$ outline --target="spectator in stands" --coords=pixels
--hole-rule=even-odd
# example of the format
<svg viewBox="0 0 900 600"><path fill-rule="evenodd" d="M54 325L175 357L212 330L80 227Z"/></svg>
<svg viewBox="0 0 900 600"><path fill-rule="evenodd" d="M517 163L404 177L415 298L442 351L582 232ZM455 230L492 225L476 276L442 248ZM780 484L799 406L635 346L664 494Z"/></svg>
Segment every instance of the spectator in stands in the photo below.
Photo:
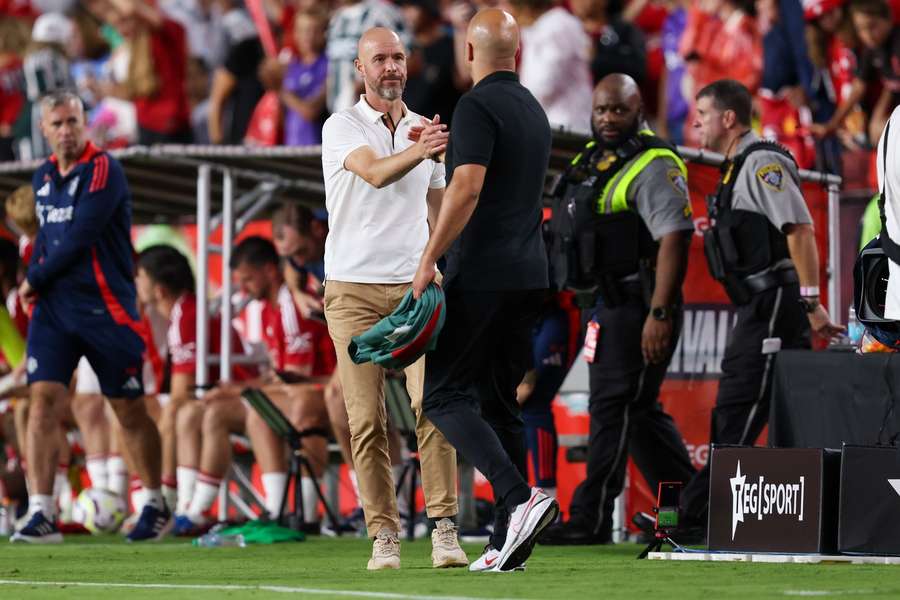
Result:
<svg viewBox="0 0 900 600"><path fill-rule="evenodd" d="M449 125L453 111L463 89L468 86L468 80L460 75L456 65L453 34L444 24L437 0L402 0L404 14L414 36L413 49L409 60L408 79L404 94L404 101L423 114L429 116L440 115L442 121Z"/></svg>
<svg viewBox="0 0 900 600"><path fill-rule="evenodd" d="M590 133L590 121L592 89L589 66L591 43L581 22L564 8L557 6L555 0L512 0L511 5L514 16L520 24L522 44L519 72L521 84L531 91L546 113L551 126L583 133Z"/></svg>
<svg viewBox="0 0 900 600"><path fill-rule="evenodd" d="M225 11L221 10L220 2L216 0L159 0L159 7L167 16L181 24L186 34L188 53L189 57L201 59L208 69L213 69L221 65L225 58L224 51L226 46L222 20Z"/></svg>
<svg viewBox="0 0 900 600"><path fill-rule="evenodd" d="M26 47L28 38L27 30L22 20L0 15L0 162L14 160L14 129L25 100L22 77L22 49Z"/></svg>
<svg viewBox="0 0 900 600"><path fill-rule="evenodd" d="M147 65L138 60L136 75L131 76L131 45L123 40L112 26L107 23L101 27L101 33L111 48L109 59L99 71L94 71L94 77L86 81L89 97L94 97L95 105L89 116L89 134L94 144L107 149L122 147L138 142L139 137L138 123L136 106L133 101L129 80L133 84L146 76ZM110 22L115 22L118 17L106 13L102 17ZM145 69L142 76L140 69ZM94 6L88 2L87 7Z"/></svg>
<svg viewBox="0 0 900 600"><path fill-rule="evenodd" d="M699 146L696 130L691 125L694 121L694 98L697 91L714 81L727 78L737 80L755 94L760 84L763 58L762 39L754 17L752 0L709 0L692 5L688 13L688 23L679 49L687 64L684 89L687 98L691 98L691 113L686 121L684 133L685 141L688 145Z"/></svg>
<svg viewBox="0 0 900 600"><path fill-rule="evenodd" d="M188 143L192 141L186 91L187 42L183 27L149 3L138 0L109 0L112 6L111 23L125 40L130 51L127 78L124 83L127 96L135 103L139 133L138 140L140 144Z"/></svg>
<svg viewBox="0 0 900 600"><path fill-rule="evenodd" d="M187 67L188 78L187 83L187 91L192 133L194 143L204 145L210 143L209 132L209 108L210 72L205 62L201 58L194 57L189 60Z"/></svg>
<svg viewBox="0 0 900 600"><path fill-rule="evenodd" d="M325 35L328 19L327 15L323 10L308 9L297 13L294 23L294 43L298 53L287 66L280 92L280 98L286 109L284 119L284 144L290 146L320 145L321 141L321 131L325 115L325 98L328 60L325 54Z"/></svg>
<svg viewBox="0 0 900 600"><path fill-rule="evenodd" d="M815 142L808 128L812 123L812 115L808 105L812 90L813 68L806 51L802 8L796 0L757 0L756 6L759 26L763 37L763 66L761 86L757 96L762 129L762 137L776 140L788 148L801 168L812 168L815 158Z"/></svg>
<svg viewBox="0 0 900 600"><path fill-rule="evenodd" d="M110 57L110 46L102 36L97 22L86 11L78 10L72 18L72 35L67 44L68 51L72 61L71 72L77 92L85 103L89 110L95 108L102 98L98 96L98 81L104 79Z"/></svg>
<svg viewBox="0 0 900 600"><path fill-rule="evenodd" d="M633 24L622 18L622 2L618 0L571 0L572 12L583 22L586 31L593 41L593 55L591 61L591 71L595 83L611 73L621 73L629 75L641 85L647 78L647 70L645 42L642 32ZM588 105L590 105L591 90L588 92ZM589 108L583 115L590 116Z"/></svg>
<svg viewBox="0 0 900 600"><path fill-rule="evenodd" d="M683 144L684 140L683 129L688 113L689 102L685 98L682 87L685 70L685 63L678 50L680 41L687 25L687 8L690 0L663 0L669 11L662 27L662 37L661 42L665 67L662 71L657 98L658 102L657 111L658 120L656 129L657 135L676 144Z"/></svg>
<svg viewBox="0 0 900 600"><path fill-rule="evenodd" d="M335 6L341 4L335 0L293 0L281 4L280 11L276 8L274 12L279 13L275 19L278 23L280 32L280 42L281 46L280 57L284 58L297 54L297 49L294 31L295 19L298 13L314 9L325 14L327 20L332 15Z"/></svg>
<svg viewBox="0 0 900 600"><path fill-rule="evenodd" d="M228 43L223 64L216 68L213 74L209 103L208 122L210 142L214 144L242 144L253 112L264 91L258 76L258 69L265 55L256 27L240 0L227 0L228 9L223 18L223 24L227 32Z"/></svg>
<svg viewBox="0 0 900 600"><path fill-rule="evenodd" d="M810 103L814 124L811 129L814 134L822 134L815 124L827 124L834 114L837 106L846 101L852 92L855 73L857 69L857 49L859 45L850 15L843 0L810 0L804 3L804 16L807 23L806 30L807 53L814 67ZM845 146L852 148L866 141L865 116L857 103L834 135L828 135L816 141L817 170L841 174L840 138Z"/></svg>
<svg viewBox="0 0 900 600"><path fill-rule="evenodd" d="M31 43L26 51L23 64L26 94L30 104L30 127L27 135L29 142L22 150L20 157L24 159L47 157L52 151L41 133L40 125L41 119L39 99L49 93L74 88L70 72L70 64L66 49L66 45L72 36L73 28L71 20L59 13L47 13L40 16L35 22L32 30Z"/></svg>
<svg viewBox="0 0 900 600"><path fill-rule="evenodd" d="M363 84L356 72L357 45L363 33L374 27L385 27L397 32L404 46L409 48L411 41L404 18L395 5L387 0L350 0L335 12L329 23L326 48L329 63L328 70L326 99L328 112L335 113L351 107L359 100L359 96L363 91Z"/></svg>
<svg viewBox="0 0 900 600"><path fill-rule="evenodd" d="M816 125L813 132L822 137L836 132L844 120L865 97L873 85L881 84L883 88L880 96L871 111L867 131L870 143L878 139L892 110L898 103L900 91L900 28L894 25L890 6L883 0L856 0L850 4L850 12L855 31L863 49L850 92L838 106L831 118L825 123Z"/></svg>

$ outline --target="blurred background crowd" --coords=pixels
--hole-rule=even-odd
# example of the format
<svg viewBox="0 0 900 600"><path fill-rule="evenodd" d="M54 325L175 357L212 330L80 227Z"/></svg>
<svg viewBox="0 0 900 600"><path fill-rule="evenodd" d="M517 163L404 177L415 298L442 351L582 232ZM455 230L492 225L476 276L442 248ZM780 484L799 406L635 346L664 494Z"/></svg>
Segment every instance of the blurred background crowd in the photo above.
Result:
<svg viewBox="0 0 900 600"><path fill-rule="evenodd" d="M154 143L318 145L326 115L354 104L362 88L353 65L358 37L371 26L382 25L398 31L410 49L405 100L412 110L450 122L457 97L470 86L464 60L466 24L476 10L494 4L512 12L522 27L521 80L541 102L554 126L588 134L592 84L610 72L625 72L643 86L646 117L659 134L681 144L696 145L691 128L694 91L725 76L739 80L755 93L757 129L791 148L801 166L866 179L870 150L900 94L900 0L695 0L157 0L0 0L0 160L39 158L49 153L38 130L34 100L57 88L75 88L88 105L91 139L105 148Z"/></svg>

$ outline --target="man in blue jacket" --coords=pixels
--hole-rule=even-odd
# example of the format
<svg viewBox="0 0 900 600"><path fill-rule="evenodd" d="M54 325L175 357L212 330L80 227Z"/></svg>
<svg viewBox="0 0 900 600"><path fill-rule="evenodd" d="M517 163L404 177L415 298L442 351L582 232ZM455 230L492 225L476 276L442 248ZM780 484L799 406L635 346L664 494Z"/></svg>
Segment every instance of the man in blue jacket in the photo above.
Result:
<svg viewBox="0 0 900 600"><path fill-rule="evenodd" d="M41 128L54 154L38 168L32 180L40 229L26 277L18 291L23 301L34 306L28 337L26 367L31 395L26 440L30 497L28 523L11 537L12 542L59 543L63 539L55 523L52 490L57 448L46 441L56 439L59 417L75 367L82 355L88 359L122 427L124 444L149 495L137 525L127 538L132 542L163 536L172 516L162 500L160 485L160 437L143 404L142 361L144 347L136 301L131 242L131 199L121 164L86 140L83 103L75 94L55 93L41 100Z"/></svg>

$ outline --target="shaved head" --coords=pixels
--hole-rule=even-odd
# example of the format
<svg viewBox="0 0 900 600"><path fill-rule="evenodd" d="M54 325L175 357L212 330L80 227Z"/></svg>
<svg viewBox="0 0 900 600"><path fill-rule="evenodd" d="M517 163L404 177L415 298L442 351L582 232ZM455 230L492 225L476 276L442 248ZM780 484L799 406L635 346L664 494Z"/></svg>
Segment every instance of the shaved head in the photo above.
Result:
<svg viewBox="0 0 900 600"><path fill-rule="evenodd" d="M643 119L642 97L638 86L634 79L627 75L619 73L606 75L595 87L592 104L592 131L596 140L607 146L616 147L637 133Z"/></svg>
<svg viewBox="0 0 900 600"><path fill-rule="evenodd" d="M384 27L374 27L364 32L358 43L358 58L363 61L379 51L378 50L386 46L398 45L403 50L403 45L398 35L393 31Z"/></svg>
<svg viewBox="0 0 900 600"><path fill-rule="evenodd" d="M494 65L498 67L508 67L511 63L514 70L516 54L519 48L519 29L516 20L507 12L493 7L479 11L470 22L467 33L467 42L470 61L475 61L487 65Z"/></svg>
<svg viewBox="0 0 900 600"><path fill-rule="evenodd" d="M618 73L614 73L606 76L597 83L593 94L595 101L599 95L609 98L614 98L618 101L636 108L640 108L642 101L641 93L638 85L634 79L626 74Z"/></svg>
<svg viewBox="0 0 900 600"><path fill-rule="evenodd" d="M385 100L392 101L401 99L407 78L406 51L398 35L392 30L381 27L376 27L366 31L361 37L358 44L358 57L355 62L357 70L365 81L367 94L372 93Z"/></svg>

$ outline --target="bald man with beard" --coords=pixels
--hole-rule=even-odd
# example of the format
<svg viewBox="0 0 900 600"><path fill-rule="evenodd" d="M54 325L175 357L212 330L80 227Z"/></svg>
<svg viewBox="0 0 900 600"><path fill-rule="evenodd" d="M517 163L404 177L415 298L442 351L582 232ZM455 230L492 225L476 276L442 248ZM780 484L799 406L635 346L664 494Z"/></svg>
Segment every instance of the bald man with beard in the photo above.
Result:
<svg viewBox="0 0 900 600"><path fill-rule="evenodd" d="M688 261L688 247L693 231L685 165L674 147L654 135L645 122L640 91L635 81L625 74L611 74L602 79L594 89L592 109L592 138L565 173L554 209L553 231L573 215L572 222L589 223L595 255L590 273L581 273L565 259L569 255L560 236L555 239L552 255L558 284L580 288L584 298L593 300L585 346L589 358L590 428L586 477L573 494L568 522L551 525L538 540L541 544L566 545L611 543L614 501L623 489L627 459L630 454L655 494L660 482L688 482L694 471L682 438L671 417L663 411L657 398L681 329L682 312L681 288ZM591 283L597 287L593 294L585 294Z"/></svg>
<svg viewBox="0 0 900 600"><path fill-rule="evenodd" d="M437 114L430 120L410 111L401 100L407 76L406 51L395 32L380 27L367 30L360 40L355 65L365 84L365 92L355 106L332 115L323 127L322 161L330 229L325 248L325 310L329 331L337 351L339 375L349 419L353 459L369 536L375 538L368 570L400 568L399 517L388 448L383 369L373 363L353 364L347 349L352 337L360 335L394 310L408 290L430 232L429 216L436 213L445 189L444 166L434 159L445 150L448 135ZM427 513L435 523L432 539L432 558L434 567L455 567L468 565L467 557L460 547L453 519L457 512L455 451L422 413L424 358L405 369L406 384L417 420L416 427ZM410 128L424 127L415 142L408 139Z"/></svg>
<svg viewBox="0 0 900 600"><path fill-rule="evenodd" d="M424 405L426 414L456 449L491 482L498 507L494 535L482 556L469 567L474 571L508 571L521 567L530 554L536 537L558 514L558 503L540 489L528 487L523 424L515 392L531 362L531 335L548 290L548 264L541 231L543 186L552 142L548 120L538 101L519 81L514 68L519 49L518 26L513 16L499 9L487 9L477 13L468 26L466 46L474 87L460 99L454 112L447 157L452 173L435 229L420 262L412 288L417 299L436 275L435 262L446 253L447 263L444 279L447 303L447 319L436 349L427 356Z"/></svg>

